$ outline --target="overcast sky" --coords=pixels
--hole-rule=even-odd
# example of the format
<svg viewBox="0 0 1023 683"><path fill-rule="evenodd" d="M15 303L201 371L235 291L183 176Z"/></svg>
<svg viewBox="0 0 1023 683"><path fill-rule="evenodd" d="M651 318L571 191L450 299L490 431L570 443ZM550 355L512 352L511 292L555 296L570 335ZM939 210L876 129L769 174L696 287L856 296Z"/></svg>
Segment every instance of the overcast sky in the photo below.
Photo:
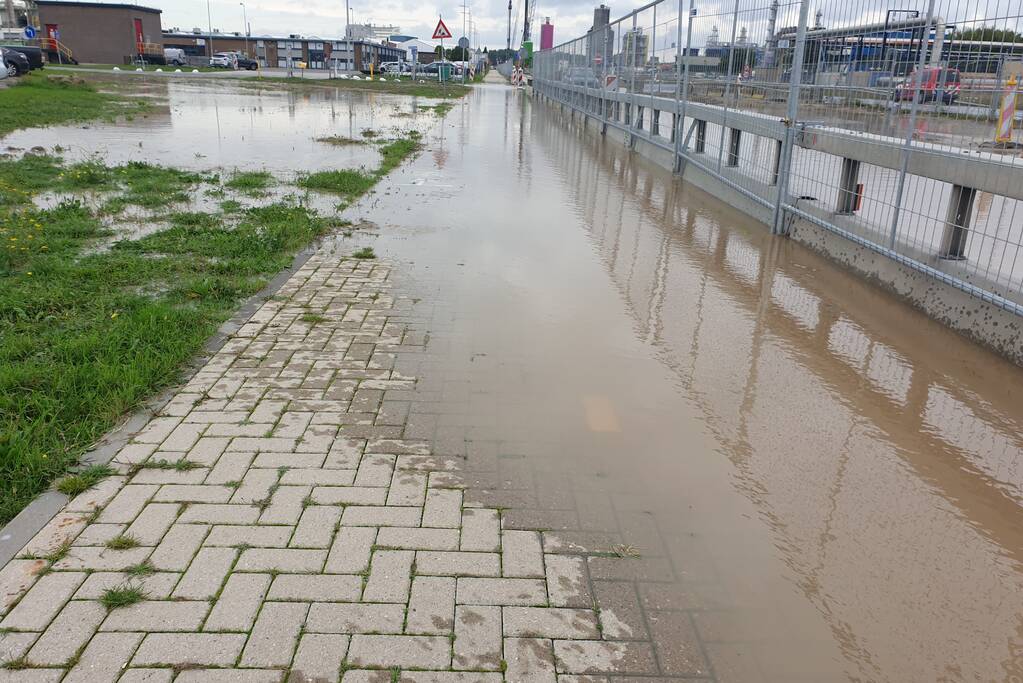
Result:
<svg viewBox="0 0 1023 683"><path fill-rule="evenodd" d="M278 35L294 33L327 37L343 35L345 22L344 0L246 0L246 10L253 33ZM405 33L429 40L440 13L456 38L462 34L462 3L457 0L435 0L429 3L418 0L350 0L353 23L395 24ZM600 0L542 0L537 7L534 22L534 41L538 43L540 24L547 15L555 25L557 42L580 34L591 26L593 7L599 4ZM471 9L481 43L493 47L504 47L507 33L507 0L466 0ZM163 9L163 25L165 29L176 27L187 30L197 27L207 30L207 0L135 0L140 4ZM213 27L225 31L243 31L242 8L237 0L210 0ZM623 1L610 3L613 17L626 13L631 8L645 4L644 0ZM520 9L522 0L513 0ZM522 26L521 17L518 22L519 34Z"/></svg>

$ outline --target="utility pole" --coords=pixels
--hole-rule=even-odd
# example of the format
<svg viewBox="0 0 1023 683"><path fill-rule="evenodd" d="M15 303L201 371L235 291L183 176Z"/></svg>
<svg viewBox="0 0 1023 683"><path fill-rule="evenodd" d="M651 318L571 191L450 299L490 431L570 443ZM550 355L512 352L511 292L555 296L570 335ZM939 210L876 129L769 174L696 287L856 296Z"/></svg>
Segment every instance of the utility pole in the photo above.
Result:
<svg viewBox="0 0 1023 683"><path fill-rule="evenodd" d="M466 73L468 69L467 48L461 46L462 42L460 38L459 44L462 51L461 55L463 64L462 67L462 84L464 85L466 81ZM463 8L462 12L463 16L463 25L462 38L466 37L466 27L467 11L466 0L463 0Z"/></svg>
<svg viewBox="0 0 1023 683"><path fill-rule="evenodd" d="M208 55L211 59L213 54L212 49L213 34L211 14L210 0L207 0L208 24L209 35L208 46Z"/></svg>
<svg viewBox="0 0 1023 683"><path fill-rule="evenodd" d="M511 51L511 43L512 21L512 13L513 9L512 0L509 0L508 7L508 20L507 43L507 50Z"/></svg>
<svg viewBox="0 0 1023 683"><path fill-rule="evenodd" d="M249 52L249 32L247 19L246 6L244 2L239 2L243 10L243 28L245 31L245 54L248 59L250 55Z"/></svg>

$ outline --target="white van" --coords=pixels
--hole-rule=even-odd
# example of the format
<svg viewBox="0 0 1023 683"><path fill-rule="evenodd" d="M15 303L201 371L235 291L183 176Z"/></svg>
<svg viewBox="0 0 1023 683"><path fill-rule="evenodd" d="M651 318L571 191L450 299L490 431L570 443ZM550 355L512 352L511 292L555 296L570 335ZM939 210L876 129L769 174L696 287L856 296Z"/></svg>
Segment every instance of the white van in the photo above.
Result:
<svg viewBox="0 0 1023 683"><path fill-rule="evenodd" d="M187 64L187 57L183 49L175 48L164 48L164 55L166 65L183 66Z"/></svg>

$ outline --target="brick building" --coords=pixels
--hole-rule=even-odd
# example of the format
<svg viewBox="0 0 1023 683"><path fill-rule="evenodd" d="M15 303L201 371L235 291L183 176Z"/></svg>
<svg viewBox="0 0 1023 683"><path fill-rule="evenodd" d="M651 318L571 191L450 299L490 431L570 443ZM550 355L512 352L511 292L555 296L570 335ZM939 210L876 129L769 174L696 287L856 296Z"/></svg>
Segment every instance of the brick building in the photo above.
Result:
<svg viewBox="0 0 1023 683"><path fill-rule="evenodd" d="M41 44L54 62L72 60L82 63L124 63L139 55L161 59L163 55L163 41L161 21L161 10L132 4L117 4L44 0L37 0Z"/></svg>
<svg viewBox="0 0 1023 683"><path fill-rule="evenodd" d="M189 57L204 58L215 52L236 51L258 60L263 67L287 68L290 62L305 62L309 69L330 69L334 67L345 70L364 71L368 72L371 64L377 69L382 62L405 60L405 50L397 46L358 40L341 40L295 36L280 37L260 35L247 37L239 33L215 33L211 35L203 33L167 31L163 35L164 47L182 49Z"/></svg>

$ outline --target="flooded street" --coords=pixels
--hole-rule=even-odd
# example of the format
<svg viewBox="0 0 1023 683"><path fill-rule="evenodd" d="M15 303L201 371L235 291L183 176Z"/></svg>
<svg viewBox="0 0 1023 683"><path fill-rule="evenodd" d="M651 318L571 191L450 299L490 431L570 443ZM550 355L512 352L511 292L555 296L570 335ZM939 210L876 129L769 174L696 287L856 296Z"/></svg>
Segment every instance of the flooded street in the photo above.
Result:
<svg viewBox="0 0 1023 683"><path fill-rule="evenodd" d="M722 681L931 680L1016 680L1023 672L1023 558L1020 372L796 245L771 238L749 219L611 143L607 145L565 117L508 90L485 87L449 116L429 151L393 178L399 194L366 199L349 214L379 226L379 249L402 262L397 274L409 296L419 297L431 338L408 428L433 439L437 450L462 456L475 501L508 508L505 524L544 531L545 550L594 553L580 569L602 610L612 610L620 627L604 637L653 641L662 676L708 676ZM614 567L599 554L624 547L638 556Z"/></svg>
<svg viewBox="0 0 1023 683"><path fill-rule="evenodd" d="M553 606L600 609L600 639L627 644L614 676L560 677L573 683L652 681L1020 681L1023 675L1023 372L799 245L773 236L743 214L579 125L579 121L501 84L478 86L441 119L413 98L324 88L298 92L225 83L168 83L164 80L143 87L168 105L136 122L21 131L3 138L5 148L60 143L68 159L138 160L201 171L266 170L285 180L307 171L376 165L377 154L371 146L331 146L317 137L420 130L425 149L342 214L357 228L354 243L369 245L392 267L393 300L410 302L390 319L426 330L422 352L400 354L395 371L418 382L381 403L407 440L426 440L434 457L449 458L468 506L497 508L505 529L541 531Z"/></svg>

